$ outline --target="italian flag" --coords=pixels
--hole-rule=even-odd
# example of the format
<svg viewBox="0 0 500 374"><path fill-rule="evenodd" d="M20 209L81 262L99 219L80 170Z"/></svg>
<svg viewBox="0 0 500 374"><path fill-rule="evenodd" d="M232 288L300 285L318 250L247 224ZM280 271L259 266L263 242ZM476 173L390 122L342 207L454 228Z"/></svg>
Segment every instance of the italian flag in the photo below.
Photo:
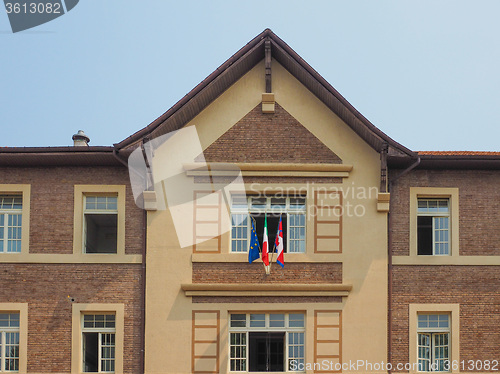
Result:
<svg viewBox="0 0 500 374"><path fill-rule="evenodd" d="M262 260L265 266L269 266L269 243L268 239L267 220L267 214L265 217L265 221L263 237L262 256Z"/></svg>
<svg viewBox="0 0 500 374"><path fill-rule="evenodd" d="M283 268L284 268L284 254L283 249L284 251L283 241L282 224L282 220L280 216L280 219L277 233L275 241L275 244L278 255L276 260L279 265Z"/></svg>

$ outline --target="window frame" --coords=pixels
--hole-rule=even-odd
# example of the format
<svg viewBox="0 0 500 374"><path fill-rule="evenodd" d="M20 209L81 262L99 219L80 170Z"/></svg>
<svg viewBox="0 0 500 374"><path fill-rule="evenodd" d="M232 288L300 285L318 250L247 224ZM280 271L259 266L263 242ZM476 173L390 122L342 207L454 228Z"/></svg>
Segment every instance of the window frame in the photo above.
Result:
<svg viewBox="0 0 500 374"><path fill-rule="evenodd" d="M116 254L118 247L118 198L117 194L111 193L85 193L83 197L83 230L82 237L83 241L82 246L83 253L88 254ZM88 239L88 235L89 230L87 220L87 215L115 215L117 221L116 232L116 252L87 252ZM106 209L97 209L99 208L91 209L87 208L87 203L89 198L106 198ZM108 198L116 198L116 209L108 209Z"/></svg>
<svg viewBox="0 0 500 374"><path fill-rule="evenodd" d="M305 312L293 311L285 312L281 311L269 311L265 312L259 311L251 311L247 312L228 312L228 372L235 373L251 373L254 371L249 371L249 365L250 343L249 336L251 332L284 332L284 352L283 356L284 364L284 369L282 372L300 373L305 371L295 371L289 370L289 360L294 358L289 358L290 338L290 334L299 333L303 333L303 355L302 359L305 367L306 358L307 342L306 328L307 320ZM245 359L245 370L235 371L231 371L231 348L236 345L231 344L231 334L245 334L245 356L237 359ZM235 327L231 326L231 316L245 314L245 327ZM290 327L290 315L299 314L303 316L303 327ZM284 315L284 326L270 327L271 315ZM264 315L264 326L251 326L251 315ZM291 344L294 346L298 344ZM237 346L243 346L241 344Z"/></svg>
<svg viewBox="0 0 500 374"><path fill-rule="evenodd" d="M308 224L307 213L307 196L303 195L278 195L272 196L250 195L246 195L247 206L243 207L233 207L233 198L240 194L232 194L231 198L230 207L231 231L229 237L229 253L233 254L238 253L248 253L248 244L251 237L251 226L250 217L252 214L266 214L270 215L279 213L287 215L286 226L283 231L286 232L286 254L303 254L307 253L307 228ZM246 228L246 251L233 251L233 239L242 240L241 238L233 238L233 228L238 227L233 225L233 215L237 215L240 214L248 214ZM304 236L303 240L299 240L303 242L303 251L291 252L290 249L290 242L297 239L290 239L290 228L292 227L304 228ZM299 198L304 200L304 209L290 209L290 200L295 198ZM282 198L286 199L285 208L273 208L270 200L274 198ZM259 198L266 199L266 203L264 208L256 208L252 207L252 198ZM304 217L304 226L298 225L291 225L291 221L290 216L294 215L296 216L303 215ZM274 237L269 237L270 248L272 248L274 244Z"/></svg>
<svg viewBox="0 0 500 374"><path fill-rule="evenodd" d="M19 328L4 328L0 327L0 334L2 334L2 341L0 345L0 349L2 350L2 356L0 360L0 373L27 373L27 355L28 321L28 303L0 303L0 314L19 314ZM10 332L19 332L18 357L19 362L17 371L4 371L4 362L5 358L4 353L4 346L5 344L3 338L5 334L3 333L6 329Z"/></svg>
<svg viewBox="0 0 500 374"><path fill-rule="evenodd" d="M429 356L428 360L430 363L430 370L420 370L423 372L449 372L449 370L431 370L436 361L435 353L436 343L437 337L441 335L448 335L448 343L446 346L448 349L448 357L443 361L447 361L451 367L450 353L451 353L451 323L450 313L444 312L419 312L417 315L417 350L420 351L421 347L429 347ZM447 327L422 327L418 326L420 316L432 316L447 316ZM419 337L422 335L425 335L429 337L429 346L421 346ZM420 361L425 359L420 357L420 352L417 352L417 362L420 363Z"/></svg>
<svg viewBox="0 0 500 374"><path fill-rule="evenodd" d="M418 239L418 229L419 231L418 218L421 217L428 217L432 218L431 239L432 252L431 256L449 256L451 251L451 230L450 226L451 222L450 207L450 198L444 197L437 198L421 197L417 197L417 255L422 256L429 256L427 255L418 253L419 246ZM447 212L419 212L419 203L422 201L427 202L427 206L430 201L435 201L439 203L441 201L446 201L447 205ZM445 242L436 242L436 231L447 231L448 235L448 240ZM442 218L448 218L447 228L446 230L436 227L436 220ZM439 243L447 243L447 253L436 253L436 245Z"/></svg>
<svg viewBox="0 0 500 374"><path fill-rule="evenodd" d="M21 253L22 237L22 195L16 194L0 194L0 202L2 202L2 205L0 205L0 229L1 233L0 240L0 253ZM19 237L11 238L8 236L12 229L14 230L19 227L21 235ZM3 202L5 198L12 199L12 208L2 208ZM14 241L18 243L19 250L9 251L9 241ZM21 198L21 208L16 208L14 207L16 199ZM20 219L16 218L20 215ZM13 217L16 217L15 222ZM12 226L10 223L12 220Z"/></svg>
<svg viewBox="0 0 500 374"><path fill-rule="evenodd" d="M84 346L83 342L85 333L97 333L97 344L98 354L97 361L98 369L97 373L113 373L116 371L102 371L102 363L103 359L102 354L102 336L105 334L113 334L115 339L115 344L111 347L115 348L115 355L112 360L115 365L116 363L116 314L112 312L81 312L82 336L82 370L83 368L83 363L85 359L83 352ZM114 326L113 328L107 327L85 327L85 315L111 315L115 316ZM93 372L89 372L85 371L85 373L95 373Z"/></svg>
<svg viewBox="0 0 500 374"><path fill-rule="evenodd" d="M22 254L27 254L29 251L29 240L30 208L31 186L28 184L0 184L0 195L19 195L22 199L22 209L17 211L21 214L21 250L16 252L7 252L5 243L3 248L0 249L0 256L4 257L12 255L15 256ZM4 209L1 214L6 214ZM7 222L4 226L7 227Z"/></svg>
<svg viewBox="0 0 500 374"><path fill-rule="evenodd" d="M426 259L438 257L454 257L459 256L459 188L425 187L410 187L410 237L410 256L417 258L425 262ZM418 255L418 245L417 241L418 235L418 199L448 199L449 203L449 251L448 255Z"/></svg>
<svg viewBox="0 0 500 374"><path fill-rule="evenodd" d="M77 255L92 256L110 256L125 255L125 201L126 185L74 185L74 224L73 247L73 253ZM117 249L116 253L86 253L84 244L85 222L85 196L92 196L96 195L107 196L113 195L117 197Z"/></svg>
<svg viewBox="0 0 500 374"><path fill-rule="evenodd" d="M418 333L423 331L418 329L418 315L429 314L449 314L449 358L450 362L460 362L460 326L459 322L460 306L459 304L409 304L409 357L411 366L410 373L430 373L426 372L418 371ZM457 364L454 371L452 364L448 373L459 373L459 368ZM438 328L431 332L440 332Z"/></svg>
<svg viewBox="0 0 500 374"><path fill-rule="evenodd" d="M84 315L95 314L115 314L115 372L103 372L106 373L123 373L124 359L124 304L92 304L74 303L72 306L72 347L71 370L71 374L78 374L89 373L83 371L83 334L85 331L83 324ZM104 328L95 328L96 332L106 332Z"/></svg>

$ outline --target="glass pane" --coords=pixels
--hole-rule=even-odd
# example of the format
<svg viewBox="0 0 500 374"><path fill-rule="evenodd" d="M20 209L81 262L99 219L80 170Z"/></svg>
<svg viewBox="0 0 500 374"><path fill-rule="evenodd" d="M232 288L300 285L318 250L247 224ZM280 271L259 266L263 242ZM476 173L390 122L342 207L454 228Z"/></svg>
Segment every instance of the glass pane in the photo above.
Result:
<svg viewBox="0 0 500 374"><path fill-rule="evenodd" d="M15 199L14 197L14 201L13 208L16 209L22 209L22 198L20 197L16 197Z"/></svg>
<svg viewBox="0 0 500 374"><path fill-rule="evenodd" d="M93 328L94 326L94 315L84 315L84 327Z"/></svg>
<svg viewBox="0 0 500 374"><path fill-rule="evenodd" d="M290 198L290 209L305 209L306 199L304 198L300 198L296 197L294 198Z"/></svg>
<svg viewBox="0 0 500 374"><path fill-rule="evenodd" d="M0 195L0 209L12 209L21 210L22 208L22 198L21 196L13 195Z"/></svg>
<svg viewBox="0 0 500 374"><path fill-rule="evenodd" d="M265 327L265 314L250 314L250 327Z"/></svg>
<svg viewBox="0 0 500 374"><path fill-rule="evenodd" d="M428 211L433 213L436 212L437 212L437 207L438 205L436 200L429 200L428 203Z"/></svg>
<svg viewBox="0 0 500 374"><path fill-rule="evenodd" d="M264 209L266 208L267 200L265 197L263 198L251 198L252 208L260 209Z"/></svg>
<svg viewBox="0 0 500 374"><path fill-rule="evenodd" d="M289 327L304 327L304 314L289 314Z"/></svg>
<svg viewBox="0 0 500 374"><path fill-rule="evenodd" d="M278 208L285 209L286 207L286 198L271 198L271 208Z"/></svg>
<svg viewBox="0 0 500 374"><path fill-rule="evenodd" d="M10 327L18 327L20 326L19 315L17 314L11 314L10 325Z"/></svg>
<svg viewBox="0 0 500 374"><path fill-rule="evenodd" d="M285 318L284 314L270 314L270 327L284 327L285 325Z"/></svg>
<svg viewBox="0 0 500 374"><path fill-rule="evenodd" d="M233 327L245 327L246 325L246 315L244 314L231 314L231 319L230 326Z"/></svg>
<svg viewBox="0 0 500 374"><path fill-rule="evenodd" d="M117 211L117 196L85 196L85 208L88 210L104 210Z"/></svg>
<svg viewBox="0 0 500 374"><path fill-rule="evenodd" d="M439 327L446 328L450 327L449 326L449 315L444 314L440 314L442 315L439 315Z"/></svg>
<svg viewBox="0 0 500 374"><path fill-rule="evenodd" d="M9 315L7 314L0 314L0 327L8 327L9 325Z"/></svg>
<svg viewBox="0 0 500 374"><path fill-rule="evenodd" d="M105 210L106 208L106 197L97 197L97 203L96 205L97 209L101 210Z"/></svg>
<svg viewBox="0 0 500 374"><path fill-rule="evenodd" d="M448 205L449 201L447 200L439 200L438 203L438 208L439 212L447 212L449 211L449 207Z"/></svg>
<svg viewBox="0 0 500 374"><path fill-rule="evenodd" d="M248 236L248 224L249 220L247 214L233 214L231 215L232 219L231 240L231 252L246 252L248 248L247 238Z"/></svg>
<svg viewBox="0 0 500 374"><path fill-rule="evenodd" d="M104 327L107 328L114 328L115 324L115 320L114 315L104 315Z"/></svg>
<svg viewBox="0 0 500 374"><path fill-rule="evenodd" d="M418 202L418 211L426 211L427 209L427 200L423 200L419 199Z"/></svg>
<svg viewBox="0 0 500 374"><path fill-rule="evenodd" d="M94 196L86 196L86 200L85 198L86 204L86 209L96 209L96 197Z"/></svg>
<svg viewBox="0 0 500 374"><path fill-rule="evenodd" d="M449 213L449 199L418 199L417 208L417 213L440 213L442 214Z"/></svg>
<svg viewBox="0 0 500 374"><path fill-rule="evenodd" d="M248 204L246 195L233 195L232 197L231 204L232 208L239 209L244 209L248 208Z"/></svg>
<svg viewBox="0 0 500 374"><path fill-rule="evenodd" d="M95 315L94 318L94 323L96 328L103 328L104 326L104 315Z"/></svg>

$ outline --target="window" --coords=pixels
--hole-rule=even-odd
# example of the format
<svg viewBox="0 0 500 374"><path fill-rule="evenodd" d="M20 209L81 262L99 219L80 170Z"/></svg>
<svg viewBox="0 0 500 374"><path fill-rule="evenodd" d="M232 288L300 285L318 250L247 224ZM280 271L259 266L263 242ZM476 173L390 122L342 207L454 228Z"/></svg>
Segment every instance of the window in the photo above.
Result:
<svg viewBox="0 0 500 374"><path fill-rule="evenodd" d="M419 371L449 371L450 349L450 318L449 314L418 314L417 338L418 342L418 365Z"/></svg>
<svg viewBox="0 0 500 374"><path fill-rule="evenodd" d="M75 185L74 208L73 249L73 254L78 255L84 254L87 258L98 257L102 257L101 254L125 255L125 199L126 187L123 185Z"/></svg>
<svg viewBox="0 0 500 374"><path fill-rule="evenodd" d="M83 372L115 372L115 349L116 345L115 340L116 333L115 318L115 314L83 314L82 339L83 353L82 351L83 365Z"/></svg>
<svg viewBox="0 0 500 374"><path fill-rule="evenodd" d="M22 195L0 195L0 253L17 253L21 252L22 234L22 210L23 206L22 202L23 200Z"/></svg>
<svg viewBox="0 0 500 374"><path fill-rule="evenodd" d="M460 254L459 243L459 188L427 187L410 187L410 218L409 216L410 230L409 255L415 258L412 260L418 263L427 264L445 261L452 260L450 257L458 258ZM438 259L435 257L442 257Z"/></svg>
<svg viewBox="0 0 500 374"><path fill-rule="evenodd" d="M276 235L280 218L282 219L282 223L285 253L304 253L306 248L305 242L306 222L306 197L296 196L284 197L280 196L272 197L261 197L238 195L233 195L231 205L232 226L231 237L231 252L247 252L248 248L252 221L253 220L259 241L262 247L265 216L267 217L268 236L271 250L274 246L274 242Z"/></svg>
<svg viewBox="0 0 500 374"><path fill-rule="evenodd" d="M460 304L409 304L409 361L412 366L410 373L437 371L446 372L458 373L460 368L456 365L449 367L448 362L460 362Z"/></svg>
<svg viewBox="0 0 500 374"><path fill-rule="evenodd" d="M243 371L256 372L274 372L293 371L293 368L304 367L305 353L305 322L303 313L254 313L250 314L231 314L229 331L230 371L239 372Z"/></svg>
<svg viewBox="0 0 500 374"><path fill-rule="evenodd" d="M95 195L86 195L84 201L84 249L85 253L117 253L117 231L118 217L117 196Z"/></svg>
<svg viewBox="0 0 500 374"><path fill-rule="evenodd" d="M450 218L449 199L425 199L419 198L417 205L417 245L418 255L450 255L450 232Z"/></svg>
<svg viewBox="0 0 500 374"><path fill-rule="evenodd" d="M124 349L124 304L120 303L100 303L90 304L73 302L72 305L72 326L71 373L76 374L84 372L108 372L123 373Z"/></svg>
<svg viewBox="0 0 500 374"><path fill-rule="evenodd" d="M0 312L0 372L15 372L19 371L20 323L20 313L4 313Z"/></svg>

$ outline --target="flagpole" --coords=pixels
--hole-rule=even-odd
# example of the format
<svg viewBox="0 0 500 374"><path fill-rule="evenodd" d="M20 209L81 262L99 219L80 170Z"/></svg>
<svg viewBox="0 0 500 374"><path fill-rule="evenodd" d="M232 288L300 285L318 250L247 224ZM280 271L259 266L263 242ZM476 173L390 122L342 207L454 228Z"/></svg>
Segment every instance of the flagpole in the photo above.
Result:
<svg viewBox="0 0 500 374"><path fill-rule="evenodd" d="M276 243L274 243L273 251L272 254L270 262L271 265L274 255L274 253L276 249Z"/></svg>

